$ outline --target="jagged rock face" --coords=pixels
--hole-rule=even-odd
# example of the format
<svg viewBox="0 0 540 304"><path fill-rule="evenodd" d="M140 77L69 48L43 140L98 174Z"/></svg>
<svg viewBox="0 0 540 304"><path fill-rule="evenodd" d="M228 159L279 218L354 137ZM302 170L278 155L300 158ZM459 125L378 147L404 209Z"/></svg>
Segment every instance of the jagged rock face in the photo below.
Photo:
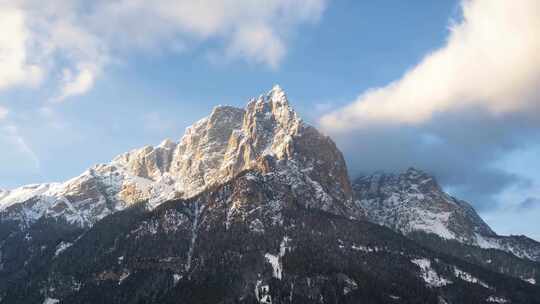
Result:
<svg viewBox="0 0 540 304"><path fill-rule="evenodd" d="M284 92L277 85L269 93L249 102L245 109L223 106L216 107L210 115L188 128L179 143L166 140L156 147L148 146L125 153L115 158L111 163L98 165L66 183L37 185L0 193L0 211L4 219L24 218L27 224L43 216L60 217L80 226L90 226L102 218L139 201L148 201L152 209L165 200L191 197L210 187L226 182L244 170L256 169L266 173L279 170L317 189L314 193L322 197L313 207L337 213L347 213L353 217L362 217L362 211L351 202L352 192L343 156L330 139L302 121L291 107Z"/></svg>
<svg viewBox="0 0 540 304"><path fill-rule="evenodd" d="M2 220L16 220L22 228L27 227L38 219L43 216L55 218L61 218L69 223L84 226L95 222L113 212L115 208L123 209L108 199L117 191L111 187L109 176L112 171L102 172L92 169L86 171L78 177L61 184L57 183L24 186L9 192L0 202Z"/></svg>
<svg viewBox="0 0 540 304"><path fill-rule="evenodd" d="M493 236L494 232L481 219L467 203L458 200L443 192L433 177L414 169L410 169L400 175L386 174L378 174L362 177L355 181L354 188L358 201L367 211L370 217L375 221L406 234L418 230L434 233L448 239L458 239L464 241L471 241L475 239L475 232L484 235Z"/></svg>
<svg viewBox="0 0 540 304"><path fill-rule="evenodd" d="M188 129L174 153L170 173L177 181L177 187L184 197L190 197L203 190L206 186L219 184L229 180L241 171L256 168L272 171L267 162L268 156L277 161L285 160L292 161L323 187L334 198L341 200L351 198L351 189L344 160L340 152L329 138L320 134L317 130L303 122L291 108L284 93L279 87L275 87L265 96L261 96L256 100L250 101L245 110L231 107L217 107L208 118L200 121ZM334 187L336 178L338 187Z"/></svg>
<svg viewBox="0 0 540 304"><path fill-rule="evenodd" d="M374 222L388 227L407 235L416 232L432 233L444 239L453 240L483 248L492 248L509 252L519 257L540 261L540 244L527 238L527 242L520 241L514 236L507 237L499 236L487 225L467 202L455 198L444 192L433 177L421 171L412 168L401 174L376 174L358 178L353 184L356 202L366 210L368 218Z"/></svg>
<svg viewBox="0 0 540 304"><path fill-rule="evenodd" d="M114 159L113 163L125 167L130 173L143 178L154 180L159 180L170 168L174 151L177 145L173 142L169 140L165 140L157 147L148 146L121 155Z"/></svg>

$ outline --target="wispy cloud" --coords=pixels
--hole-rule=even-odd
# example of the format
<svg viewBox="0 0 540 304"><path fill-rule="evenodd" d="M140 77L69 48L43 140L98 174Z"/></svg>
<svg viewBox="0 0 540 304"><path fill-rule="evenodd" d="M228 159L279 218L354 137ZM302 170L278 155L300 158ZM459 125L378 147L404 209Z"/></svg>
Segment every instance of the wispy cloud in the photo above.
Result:
<svg viewBox="0 0 540 304"><path fill-rule="evenodd" d="M25 156L31 161L35 170L39 170L41 166L40 160L37 155L32 149L25 139L20 133L18 129L14 124L8 124L1 127L0 137L4 137L5 140L16 149Z"/></svg>
<svg viewBox="0 0 540 304"><path fill-rule="evenodd" d="M215 1L167 0L150 2L139 0L98 1L66 0L51 1L23 0L10 2L2 1L0 5L0 27L4 29L0 39L0 90L19 85L38 85L45 79L51 82L57 78L57 94L51 99L58 102L73 96L80 95L90 90L107 65L122 58L126 54L134 52L158 50L162 52L182 50L210 41L222 59L240 59L277 68L286 54L288 34L299 24L317 21L325 8L326 0L303 0L295 1L283 0L265 1L237 0Z"/></svg>
<svg viewBox="0 0 540 304"><path fill-rule="evenodd" d="M96 75L96 68L92 66L83 66L78 67L76 74L73 74L73 71L69 69L64 69L61 90L60 95L52 99L54 101L60 102L69 97L83 94L90 90L93 87Z"/></svg>

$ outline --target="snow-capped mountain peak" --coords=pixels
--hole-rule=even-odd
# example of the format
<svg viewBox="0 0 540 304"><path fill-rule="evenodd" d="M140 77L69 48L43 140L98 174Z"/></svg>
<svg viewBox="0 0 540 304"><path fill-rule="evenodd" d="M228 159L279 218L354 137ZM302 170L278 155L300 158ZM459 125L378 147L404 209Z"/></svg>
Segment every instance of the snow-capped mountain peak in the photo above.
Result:
<svg viewBox="0 0 540 304"><path fill-rule="evenodd" d="M24 223L30 223L44 216L61 218L83 226L91 225L102 218L139 201L148 201L151 209L166 200L191 197L212 186L224 183L243 171L254 169L267 173L279 171L298 183L311 188L313 192L327 197L323 209L339 213L351 212L351 216L358 216L362 213L351 202L352 193L345 163L341 154L332 141L312 127L304 123L290 105L285 93L277 84L268 93L250 101L244 109L230 106L216 106L209 116L198 121L188 128L178 143L168 139L155 146L147 146L124 153L116 157L109 163L94 166L79 176L63 183L27 186L0 193L0 211L5 219L24 219Z"/></svg>
<svg viewBox="0 0 540 304"><path fill-rule="evenodd" d="M407 171L397 174L386 174L380 173L359 177L353 184L356 202L366 210L369 219L378 224L386 226L407 235L419 232L434 234L444 239L460 241L459 242L484 248L491 248L503 250L532 260L540 260L540 245L532 240L528 242L519 241L514 237L498 236L481 218L469 203L455 198L444 192L434 177L422 171L410 167Z"/></svg>

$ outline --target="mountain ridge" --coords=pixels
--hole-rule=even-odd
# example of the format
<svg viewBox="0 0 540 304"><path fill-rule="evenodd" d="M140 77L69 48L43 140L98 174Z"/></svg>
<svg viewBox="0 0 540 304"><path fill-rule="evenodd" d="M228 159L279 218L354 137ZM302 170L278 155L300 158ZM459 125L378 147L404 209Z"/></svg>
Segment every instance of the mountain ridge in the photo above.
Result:
<svg viewBox="0 0 540 304"><path fill-rule="evenodd" d="M269 92L249 101L244 109L227 106L216 106L210 115L192 124L179 142L165 140L157 146L147 146L121 154L107 164L98 164L66 182L23 187L4 195L0 202L0 303L175 303L178 298L190 303L355 303L361 300L370 303L488 303L499 302L528 303L540 296L540 263L517 257L523 250L509 254L501 249L483 249L478 245L467 247L477 236L498 237L469 205L446 194L433 177L413 169L401 177L366 177L351 184L343 155L332 140L301 120L291 107L283 90L276 86ZM516 240L508 249L523 246L523 240ZM415 234L423 231L436 233L427 236Z"/></svg>
<svg viewBox="0 0 540 304"><path fill-rule="evenodd" d="M150 211L133 206L104 218L79 237L63 235L63 241L52 247L45 242L35 244L23 242L41 253L29 264L50 261L45 272L35 272L25 281L6 290L0 275L0 295L9 302L36 303L44 299L58 303L177 303L179 298L188 303L351 303L360 301L371 303L492 303L494 299L515 303L530 303L540 292L535 285L501 275L430 250L387 228L364 221L351 219L315 208L310 208L304 192L291 192L287 176L274 172L264 173L248 170L226 183L208 189L192 198L169 201ZM29 237L38 241L37 234L43 227L32 232ZM16 265L10 265L9 269L17 269Z"/></svg>
<svg viewBox="0 0 540 304"><path fill-rule="evenodd" d="M284 91L277 84L266 94L250 100L244 109L228 106L215 106L211 114L188 127L180 142L165 140L156 147L146 146L118 155L110 163L95 165L78 176L63 183L40 184L21 187L4 193L0 201L0 213L9 214L26 225L42 216L61 217L69 222L82 226L90 226L110 214L124 209L135 202L146 200L152 208L169 199L192 197L209 185L219 184L232 178L241 171L256 167L263 170L282 160L290 160L297 163L314 182L320 185L330 201L325 208L333 208L344 203L350 206L341 208L355 209L351 202L352 191L344 159L341 153L330 138L321 134L314 128L303 121L290 106ZM362 216L361 210L353 210L350 216Z"/></svg>
<svg viewBox="0 0 540 304"><path fill-rule="evenodd" d="M540 261L540 243L525 236L502 236L497 234L486 224L469 203L451 196L442 189L434 177L420 170L413 168L398 174L391 174L378 173L357 178L353 184L357 201L367 212L368 218L375 223L386 226L406 235L419 231L434 234L444 239L455 240L468 245L472 245L487 249L499 249L513 254L521 258L525 258L535 261Z"/></svg>
<svg viewBox="0 0 540 304"><path fill-rule="evenodd" d="M433 176L414 168L410 168L401 174L386 174L381 172L356 178L351 184L343 156L332 140L302 120L291 107L285 92L276 84L268 93L249 100L245 108L222 105L214 107L210 115L199 120L189 127L178 142L166 139L156 146L146 146L128 151L113 158L110 163L95 165L78 176L61 183L50 183L27 185L11 190L0 190L0 212L4 218L11 218L26 226L43 216L55 218L60 217L70 223L82 226L90 226L106 216L123 209L139 201L149 201L149 208L154 208L162 202L173 199L192 197L209 186L226 182L243 170L255 168L265 171L274 170L275 163L284 160L293 160L290 164L297 164L295 170L303 170L316 183L321 185L324 194L329 194L325 208L339 207L333 212L351 212L350 217L367 217L373 222L389 227L406 235L415 230L434 233L442 238L453 239L484 248L500 249L530 260L540 260L540 248L531 253L518 247L524 242L535 248L536 241L515 236L499 236L480 218L471 205L445 193ZM455 213L457 209L460 213L457 220L450 220L441 218ZM439 204L438 212L429 212L432 204ZM427 195L431 195L427 204L419 202ZM380 192L381 187L391 188L386 194ZM394 220L383 219L390 214ZM464 228L468 231L452 231Z"/></svg>

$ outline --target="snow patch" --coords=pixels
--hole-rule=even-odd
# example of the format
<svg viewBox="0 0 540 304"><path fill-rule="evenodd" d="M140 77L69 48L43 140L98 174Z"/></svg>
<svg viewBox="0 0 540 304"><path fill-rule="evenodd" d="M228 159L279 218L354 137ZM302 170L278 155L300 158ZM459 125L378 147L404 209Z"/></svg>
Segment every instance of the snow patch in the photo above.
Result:
<svg viewBox="0 0 540 304"><path fill-rule="evenodd" d="M269 253L266 253L265 256L266 260L271 264L273 271L273 276L276 278L281 280L282 276L282 268L281 264L279 260L279 256L277 255L273 255Z"/></svg>
<svg viewBox="0 0 540 304"><path fill-rule="evenodd" d="M475 234L476 240L477 245L482 248L487 249L497 249L502 250L502 247L496 239L487 238L482 236L479 234Z"/></svg>
<svg viewBox="0 0 540 304"><path fill-rule="evenodd" d="M57 245L55 253L55 257L62 253L64 251L68 248L72 246L73 244L69 242L65 242L63 241L58 245Z"/></svg>
<svg viewBox="0 0 540 304"><path fill-rule="evenodd" d="M267 261L271 264L273 271L273 276L281 281L282 277L283 269L281 261L282 257L286 254L287 251L291 249L288 244L291 240L288 236L284 236L280 244L280 249L278 254L276 255L268 253L264 254Z"/></svg>
<svg viewBox="0 0 540 304"><path fill-rule="evenodd" d="M200 207L198 203L194 203L193 207L194 211L193 218L191 233L191 237L190 246L188 252L188 254L185 266L185 271L189 271L191 268L192 258L198 234L198 227L201 213L202 213L205 207L205 206L201 205Z"/></svg>
<svg viewBox="0 0 540 304"><path fill-rule="evenodd" d="M431 260L424 258L414 259L410 261L420 267L422 278L428 286L433 287L440 287L448 285L452 282L438 275L436 271L431 267Z"/></svg>
<svg viewBox="0 0 540 304"><path fill-rule="evenodd" d="M44 304L56 304L60 302L60 300L58 299L46 297L43 303Z"/></svg>
<svg viewBox="0 0 540 304"><path fill-rule="evenodd" d="M496 303L508 303L509 301L507 299L500 297L493 296L489 296L486 300L487 302Z"/></svg>
<svg viewBox="0 0 540 304"><path fill-rule="evenodd" d="M366 252L367 253L374 252L378 252L382 250L382 249L376 246L375 247L371 247L360 245L353 244L351 247L351 249L358 251Z"/></svg>
<svg viewBox="0 0 540 304"><path fill-rule="evenodd" d="M352 279L348 277L345 280L345 285L343 290L343 294L346 295L351 292L357 289L358 289L358 284Z"/></svg>
<svg viewBox="0 0 540 304"><path fill-rule="evenodd" d="M124 271L119 278L118 285L121 285L124 280L130 276L130 272L128 271Z"/></svg>
<svg viewBox="0 0 540 304"><path fill-rule="evenodd" d="M523 258L535 261L535 257L526 248L522 248L521 249L519 245L515 245L503 238L495 238L479 235L481 234L476 234L476 244L480 247L486 249L496 249L508 252L520 258Z"/></svg>
<svg viewBox="0 0 540 304"><path fill-rule="evenodd" d="M258 302L262 304L270 304L272 303L272 299L270 295L270 289L269 285L264 285L262 284L262 280L258 280L256 283L255 288L255 295Z"/></svg>
<svg viewBox="0 0 540 304"><path fill-rule="evenodd" d="M448 229L449 218L452 212L432 212L418 208L415 208L414 213L419 216L411 223L411 230L415 230L424 231L429 233L433 233L445 239L456 239L456 235Z"/></svg>
<svg viewBox="0 0 540 304"><path fill-rule="evenodd" d="M465 281L476 284L480 285L485 288L491 289L491 287L484 282L470 274L464 271L463 271L456 267L454 267L454 275L458 278Z"/></svg>
<svg viewBox="0 0 540 304"><path fill-rule="evenodd" d="M251 221L249 227L250 231L254 232L255 233L263 233L265 232L264 225L259 219L254 219L256 220Z"/></svg>

